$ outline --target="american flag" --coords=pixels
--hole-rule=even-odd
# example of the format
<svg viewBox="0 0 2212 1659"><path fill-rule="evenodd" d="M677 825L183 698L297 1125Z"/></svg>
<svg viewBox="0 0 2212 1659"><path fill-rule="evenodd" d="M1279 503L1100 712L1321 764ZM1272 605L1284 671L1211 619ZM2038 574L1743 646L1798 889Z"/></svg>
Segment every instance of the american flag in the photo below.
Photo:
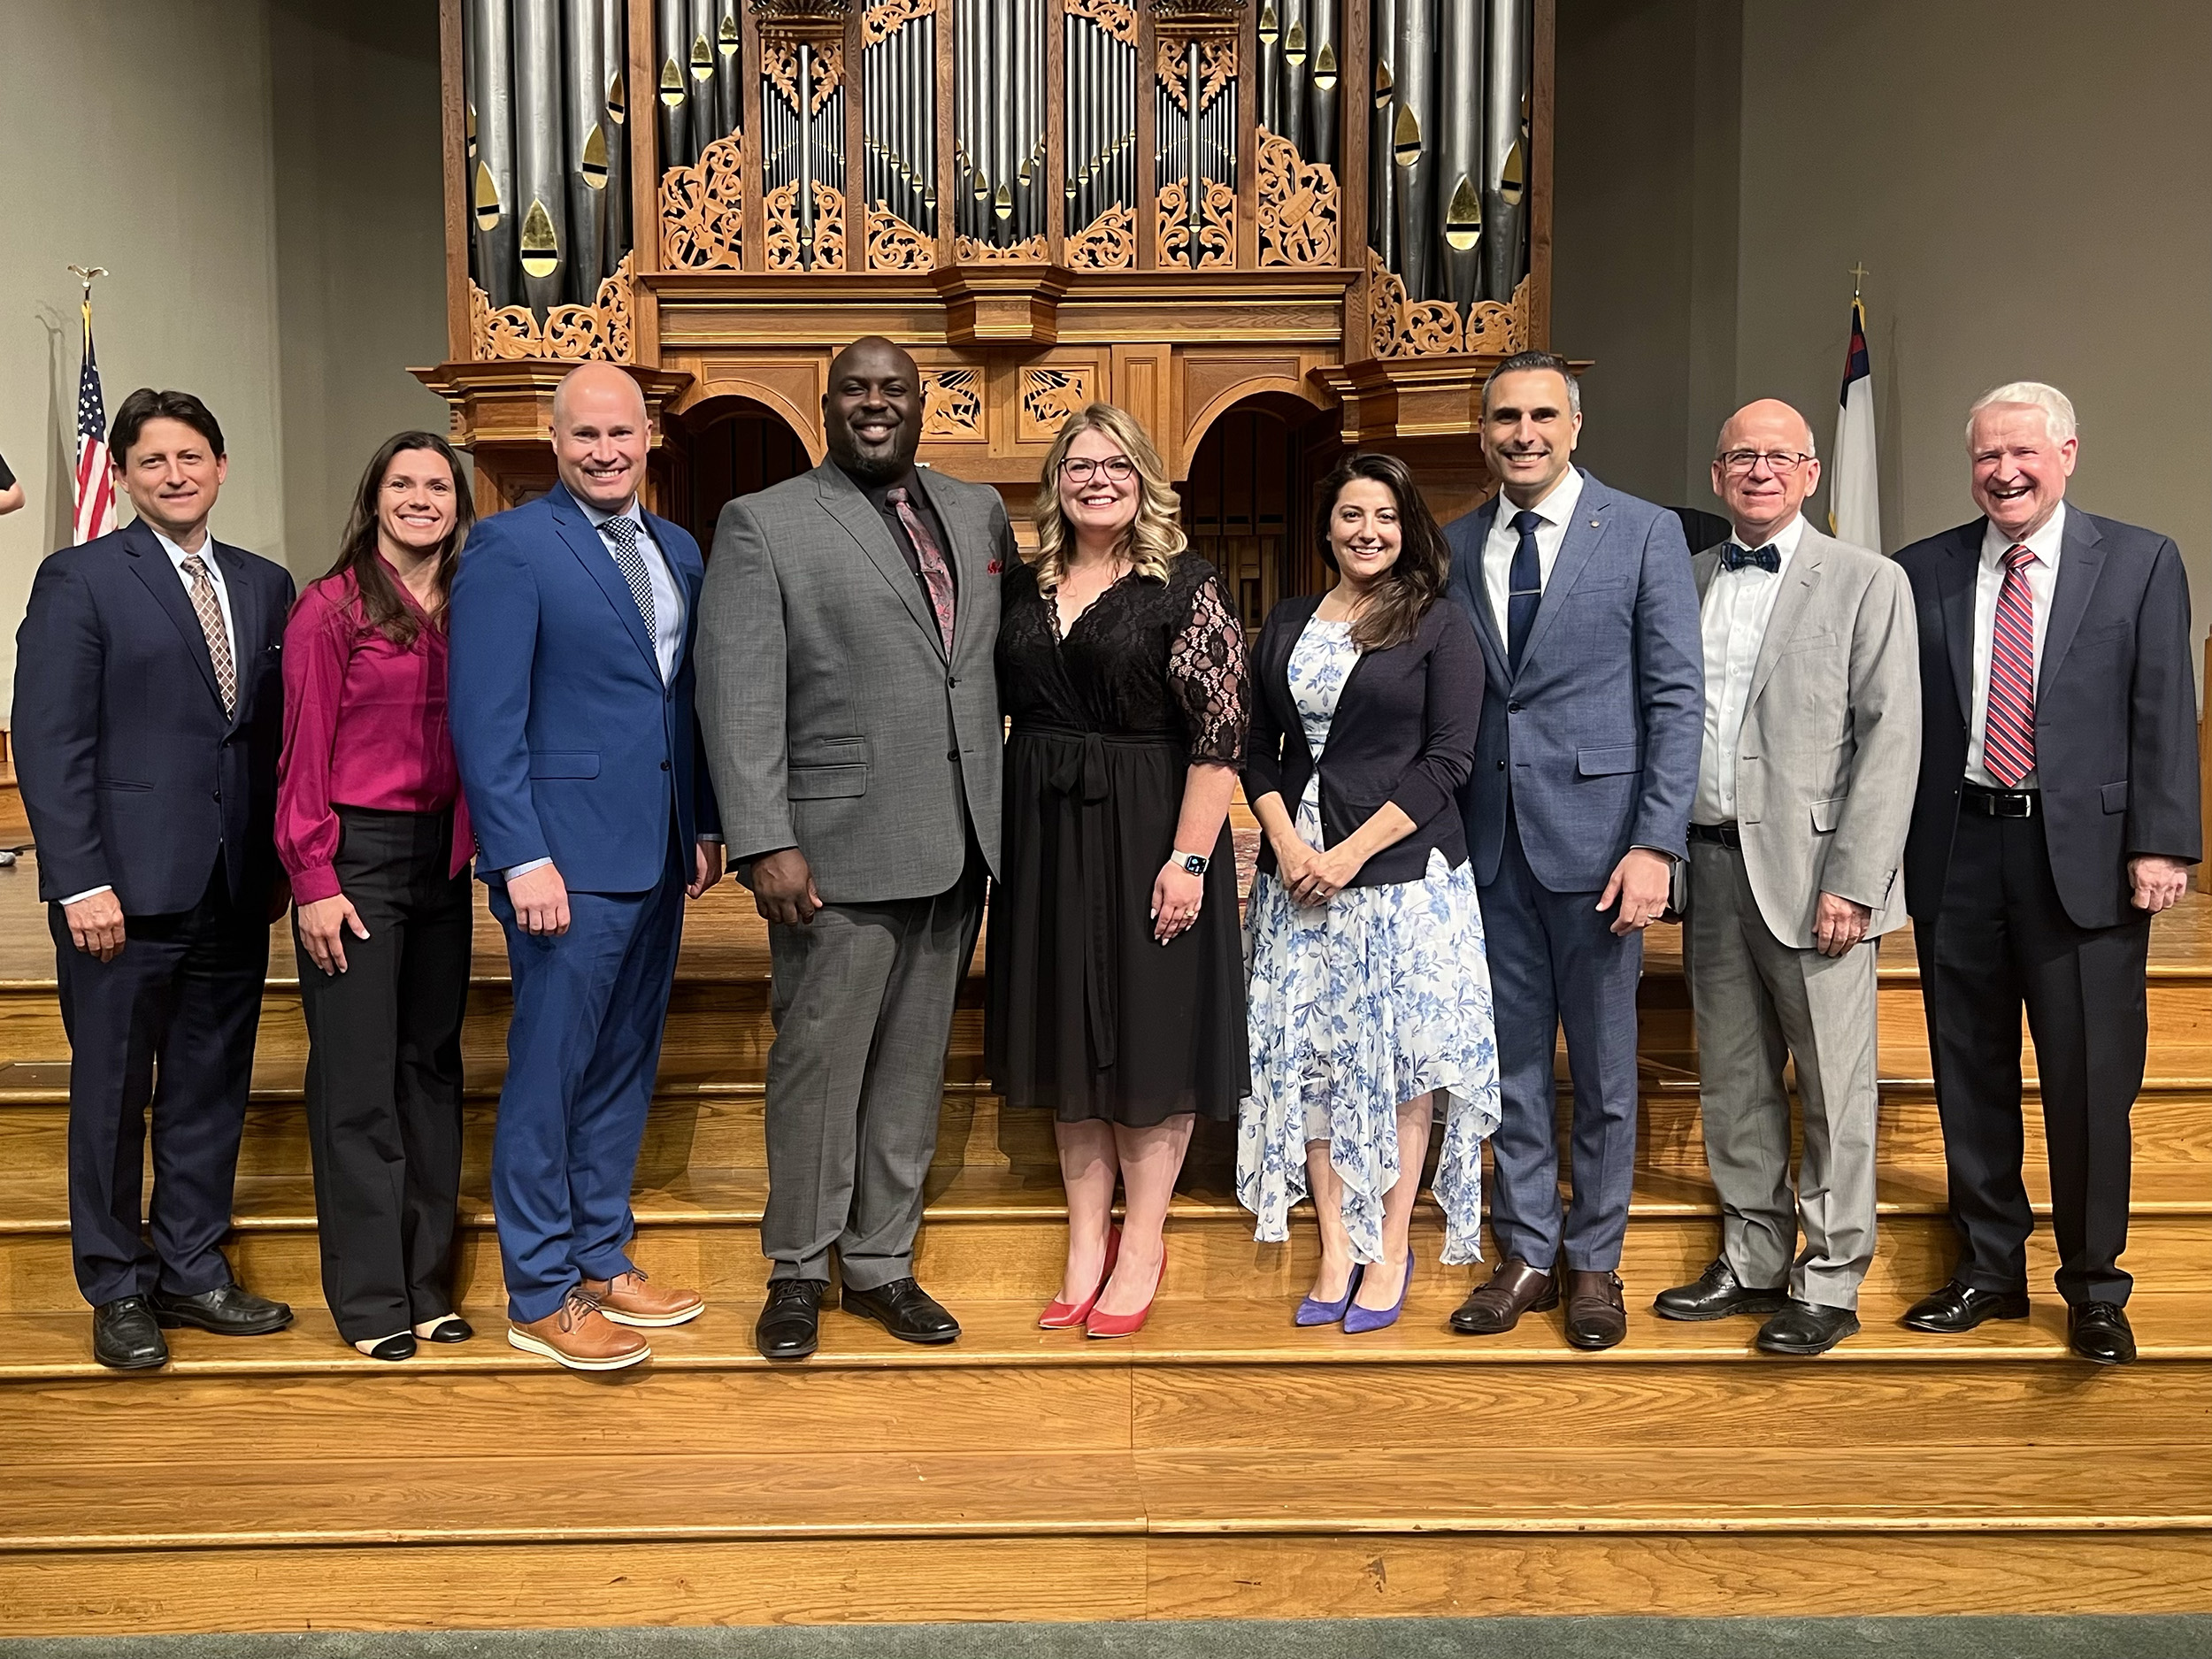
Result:
<svg viewBox="0 0 2212 1659"><path fill-rule="evenodd" d="M102 388L94 348L89 296L83 303L83 353L77 413L77 442L75 482L74 543L79 545L115 531L116 509Z"/></svg>

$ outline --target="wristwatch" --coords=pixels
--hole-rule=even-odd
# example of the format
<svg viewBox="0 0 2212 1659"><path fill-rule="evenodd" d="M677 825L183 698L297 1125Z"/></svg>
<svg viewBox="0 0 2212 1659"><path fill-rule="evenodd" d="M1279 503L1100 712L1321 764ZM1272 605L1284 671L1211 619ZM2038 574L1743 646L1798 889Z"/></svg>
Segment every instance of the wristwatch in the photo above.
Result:
<svg viewBox="0 0 2212 1659"><path fill-rule="evenodd" d="M1171 851L1170 862L1178 865L1188 873L1202 878L1209 867L1210 860L1206 856L1175 849Z"/></svg>

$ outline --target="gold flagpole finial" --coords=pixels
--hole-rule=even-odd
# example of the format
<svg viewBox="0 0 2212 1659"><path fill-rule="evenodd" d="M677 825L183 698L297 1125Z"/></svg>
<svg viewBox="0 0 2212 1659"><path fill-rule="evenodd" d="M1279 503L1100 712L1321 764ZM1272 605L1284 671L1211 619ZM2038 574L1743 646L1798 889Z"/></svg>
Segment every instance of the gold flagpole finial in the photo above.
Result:
<svg viewBox="0 0 2212 1659"><path fill-rule="evenodd" d="M1863 267L1863 264L1855 264L1848 273L1854 277L1854 302L1855 305L1860 300L1863 279L1870 273Z"/></svg>

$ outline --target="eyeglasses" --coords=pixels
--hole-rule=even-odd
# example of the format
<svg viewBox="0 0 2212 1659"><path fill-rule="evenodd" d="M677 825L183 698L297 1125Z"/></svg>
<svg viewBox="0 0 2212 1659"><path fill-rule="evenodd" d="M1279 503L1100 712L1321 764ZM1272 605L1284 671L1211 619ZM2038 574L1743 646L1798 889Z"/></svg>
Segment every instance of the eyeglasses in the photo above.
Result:
<svg viewBox="0 0 2212 1659"><path fill-rule="evenodd" d="M1800 453L1740 449L1725 452L1717 457L1724 473L1731 477L1748 476L1763 461L1772 474L1778 477L1786 476L1816 457Z"/></svg>
<svg viewBox="0 0 2212 1659"><path fill-rule="evenodd" d="M1109 480L1117 484L1125 483L1135 474L1135 464L1125 456L1113 456L1102 459L1072 457L1064 457L1060 465L1061 473L1071 483L1081 485L1088 482L1102 470Z"/></svg>

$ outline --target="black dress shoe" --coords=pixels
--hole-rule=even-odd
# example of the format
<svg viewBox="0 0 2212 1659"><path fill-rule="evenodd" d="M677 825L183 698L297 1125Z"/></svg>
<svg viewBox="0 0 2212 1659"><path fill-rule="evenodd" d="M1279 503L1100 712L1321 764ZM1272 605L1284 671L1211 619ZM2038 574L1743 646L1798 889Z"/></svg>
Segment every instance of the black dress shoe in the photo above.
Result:
<svg viewBox="0 0 2212 1659"><path fill-rule="evenodd" d="M1991 1318L2015 1320L2029 1317L2029 1300L2026 1291L1996 1292L1972 1287L1954 1280L1912 1305L1901 1322L1908 1328L1940 1334L1955 1334L1970 1331Z"/></svg>
<svg viewBox="0 0 2212 1659"><path fill-rule="evenodd" d="M364 1351L366 1357L383 1362L400 1362L412 1357L417 1351L417 1340L411 1332L403 1332L385 1338Z"/></svg>
<svg viewBox="0 0 2212 1659"><path fill-rule="evenodd" d="M926 1346L951 1343L960 1335L960 1326L949 1312L921 1289L915 1279L906 1278L865 1291L848 1286L842 1289L841 1306L845 1310L874 1318L897 1339Z"/></svg>
<svg viewBox="0 0 2212 1659"><path fill-rule="evenodd" d="M1763 1289L1744 1286L1724 1258L1714 1261L1694 1282L1663 1291L1655 1297L1653 1309L1662 1317L1672 1320L1690 1322L1711 1321L1740 1315L1771 1315L1782 1311L1789 1301L1784 1286Z"/></svg>
<svg viewBox="0 0 2212 1659"><path fill-rule="evenodd" d="M471 1340L475 1334L473 1328L466 1320L457 1314L449 1314L434 1325L429 1333L420 1340L441 1344L456 1344Z"/></svg>
<svg viewBox="0 0 2212 1659"><path fill-rule="evenodd" d="M93 1352L99 1363L118 1370L147 1369L165 1365L170 1356L150 1305L145 1296L130 1295L97 1305L93 1314Z"/></svg>
<svg viewBox="0 0 2212 1659"><path fill-rule="evenodd" d="M2137 1348L2129 1321L2122 1306L2108 1302L2094 1302L2068 1308L2069 1344L2075 1355L2105 1365L2131 1363L2137 1356Z"/></svg>
<svg viewBox="0 0 2212 1659"><path fill-rule="evenodd" d="M246 1336L266 1334L282 1330L293 1321L293 1311L288 1304L252 1294L234 1280L208 1292L186 1296L156 1289L150 1299L161 1327L168 1329L193 1326L220 1335Z"/></svg>
<svg viewBox="0 0 2212 1659"><path fill-rule="evenodd" d="M1755 1337L1756 1347L1766 1352L1802 1356L1822 1355L1862 1329L1855 1310L1809 1303L1790 1297L1782 1310L1766 1321Z"/></svg>
<svg viewBox="0 0 2212 1659"><path fill-rule="evenodd" d="M797 1279L772 1279L768 1286L767 1300L756 1325L756 1344L764 1357L772 1360L799 1360L813 1355L818 1348L818 1310L828 1292L827 1281Z"/></svg>

